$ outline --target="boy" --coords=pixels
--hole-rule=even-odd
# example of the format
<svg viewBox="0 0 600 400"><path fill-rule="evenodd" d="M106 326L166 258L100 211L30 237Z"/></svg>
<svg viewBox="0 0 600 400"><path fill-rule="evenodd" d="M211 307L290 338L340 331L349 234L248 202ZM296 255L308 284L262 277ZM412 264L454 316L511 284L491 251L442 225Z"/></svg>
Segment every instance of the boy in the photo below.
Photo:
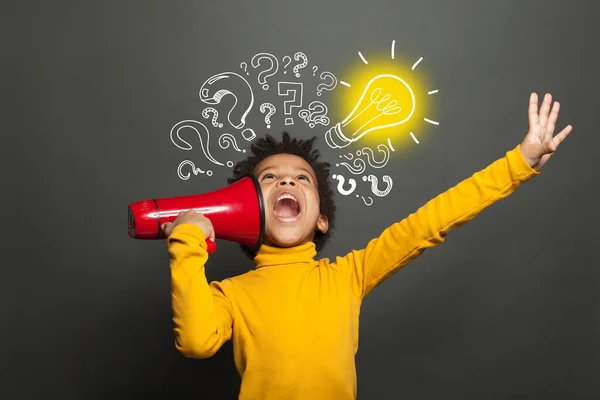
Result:
<svg viewBox="0 0 600 400"><path fill-rule="evenodd" d="M215 239L212 225L208 219L192 210L181 213L174 222L163 225L167 240L172 278L172 301L177 349L188 357L209 358L227 341L233 337L235 365L242 378L239 399L277 399L356 399L355 355L358 347L358 326L361 301L376 286L418 256L427 248L441 244L449 231L469 221L487 207L511 194L523 182L536 176L571 130L570 125L553 137L560 104L556 101L551 109L552 95L546 94L539 113L537 95L532 92L529 107L529 130L523 142L500 159L427 203L416 212L390 226L361 250L355 250L334 260L314 258L326 240L333 224L335 209L328 180L329 163L318 162L318 150L311 150L314 139L303 141L291 140L285 132L281 144L268 136L252 146L252 156L236 165L231 182L252 171L261 185L267 211L264 243L256 254L246 251L254 259L255 269L242 275L209 284L204 271L207 256L205 238Z"/></svg>

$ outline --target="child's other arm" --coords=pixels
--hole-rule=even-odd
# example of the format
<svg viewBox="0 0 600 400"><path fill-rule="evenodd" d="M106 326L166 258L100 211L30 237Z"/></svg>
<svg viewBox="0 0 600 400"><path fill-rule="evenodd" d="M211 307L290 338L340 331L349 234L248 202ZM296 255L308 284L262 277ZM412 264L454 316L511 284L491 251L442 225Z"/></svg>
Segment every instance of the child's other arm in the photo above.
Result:
<svg viewBox="0 0 600 400"><path fill-rule="evenodd" d="M215 354L224 343L231 338L233 321L231 305L228 295L230 291L229 281L213 282L209 285L205 273L205 264L208 258L205 233L199 226L189 223L184 223L174 227L167 239L168 249L170 257L172 304L176 348L187 357L196 358L208 358Z"/></svg>
<svg viewBox="0 0 600 400"><path fill-rule="evenodd" d="M343 257L338 257L335 262L341 272L347 275L357 296L363 298L374 288L405 265L419 256L426 249L443 243L447 233L471 220L483 210L514 192L521 183L540 173L530 167L523 158L518 146L502 158L429 201L415 212L384 230L380 236L370 241L364 249L353 251Z"/></svg>
<svg viewBox="0 0 600 400"><path fill-rule="evenodd" d="M426 249L443 243L447 233L471 220L488 207L513 193L521 183L537 175L571 131L573 126L569 125L554 136L560 105L557 101L552 106L552 95L546 94L538 114L538 97L536 93L531 93L529 101L529 129L522 143L515 148L507 152L505 156L428 202L413 214L387 228L379 237L369 242L365 249L351 252L344 257L338 257L336 263L340 271L347 276L357 296L362 298L385 279L416 258Z"/></svg>

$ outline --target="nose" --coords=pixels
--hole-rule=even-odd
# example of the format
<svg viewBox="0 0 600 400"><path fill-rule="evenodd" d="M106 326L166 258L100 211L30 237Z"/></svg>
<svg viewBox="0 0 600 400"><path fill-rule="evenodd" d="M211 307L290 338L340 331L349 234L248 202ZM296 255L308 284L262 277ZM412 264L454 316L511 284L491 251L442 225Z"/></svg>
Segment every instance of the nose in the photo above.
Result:
<svg viewBox="0 0 600 400"><path fill-rule="evenodd" d="M294 180L290 177L284 177L278 182L279 186L283 186L288 185L293 187L297 185L296 184Z"/></svg>

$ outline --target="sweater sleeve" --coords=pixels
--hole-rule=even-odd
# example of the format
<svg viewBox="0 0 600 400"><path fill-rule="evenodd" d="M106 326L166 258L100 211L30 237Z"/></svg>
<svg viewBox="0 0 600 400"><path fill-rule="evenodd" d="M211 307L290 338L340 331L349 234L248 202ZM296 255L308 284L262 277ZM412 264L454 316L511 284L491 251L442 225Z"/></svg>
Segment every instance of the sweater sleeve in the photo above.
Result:
<svg viewBox="0 0 600 400"><path fill-rule="evenodd" d="M539 172L529 166L523 158L518 145L492 164L429 201L415 212L385 229L380 236L371 240L364 249L351 251L345 256L336 258L335 266L349 282L356 296L362 299L374 288L401 268L422 254L425 249L442 244L448 232L470 221L488 207L513 193L521 183L539 175Z"/></svg>
<svg viewBox="0 0 600 400"><path fill-rule="evenodd" d="M170 256L171 284L172 305L175 337L175 347L188 358L208 358L215 354L224 343L231 338L233 322L231 300L231 288L229 280L208 284L205 272L205 266L208 256L204 232L197 226L190 224L183 224L175 227L167 240L168 251Z"/></svg>

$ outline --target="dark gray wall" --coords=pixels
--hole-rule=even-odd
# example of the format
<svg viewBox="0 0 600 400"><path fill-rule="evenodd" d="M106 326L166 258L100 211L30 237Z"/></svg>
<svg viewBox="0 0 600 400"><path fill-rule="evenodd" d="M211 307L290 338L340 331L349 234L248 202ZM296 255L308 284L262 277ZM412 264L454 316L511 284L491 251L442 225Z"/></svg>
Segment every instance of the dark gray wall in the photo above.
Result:
<svg viewBox="0 0 600 400"><path fill-rule="evenodd" d="M3 398L89 399L102 398L235 399L239 385L229 344L210 360L187 360L175 350L172 330L168 260L165 243L135 241L126 236L125 207L132 201L214 190L224 185L231 169L210 164L197 147L188 153L174 147L169 138L170 128L188 117L204 121L197 90L208 77L224 71L242 72L239 65L261 51L280 57L304 51L313 64L336 74L358 60L358 54L385 54L396 39L396 54L409 62L424 57L421 67L438 93L431 117L441 125L427 128L427 138L393 154L384 171L395 179L392 192L369 208L352 196L337 196L339 213L337 232L321 255L330 257L360 247L391 223L411 213L427 201L497 159L520 142L527 131L527 102L530 91L550 92L563 104L558 130L570 123L575 129L541 174L467 225L451 233L444 245L428 251L373 292L363 305L357 361L359 398L562 399L599 398L600 326L598 203L598 68L599 6L593 1L316 1L280 1L160 2L134 1L90 2L22 2L2 6L3 52L2 73L3 199L8 209L3 230L2 384ZM235 244L221 242L207 270L210 281L242 273L251 267ZM180 180L175 169L184 158L215 172ZM300 138L324 133L297 122L289 131ZM254 108L248 123L260 134L265 132L262 115ZM238 160L241 154L213 145L213 156ZM334 162L339 155L318 140L324 156ZM278 135L285 126L279 113L270 131ZM272 91L261 100L282 103Z"/></svg>

